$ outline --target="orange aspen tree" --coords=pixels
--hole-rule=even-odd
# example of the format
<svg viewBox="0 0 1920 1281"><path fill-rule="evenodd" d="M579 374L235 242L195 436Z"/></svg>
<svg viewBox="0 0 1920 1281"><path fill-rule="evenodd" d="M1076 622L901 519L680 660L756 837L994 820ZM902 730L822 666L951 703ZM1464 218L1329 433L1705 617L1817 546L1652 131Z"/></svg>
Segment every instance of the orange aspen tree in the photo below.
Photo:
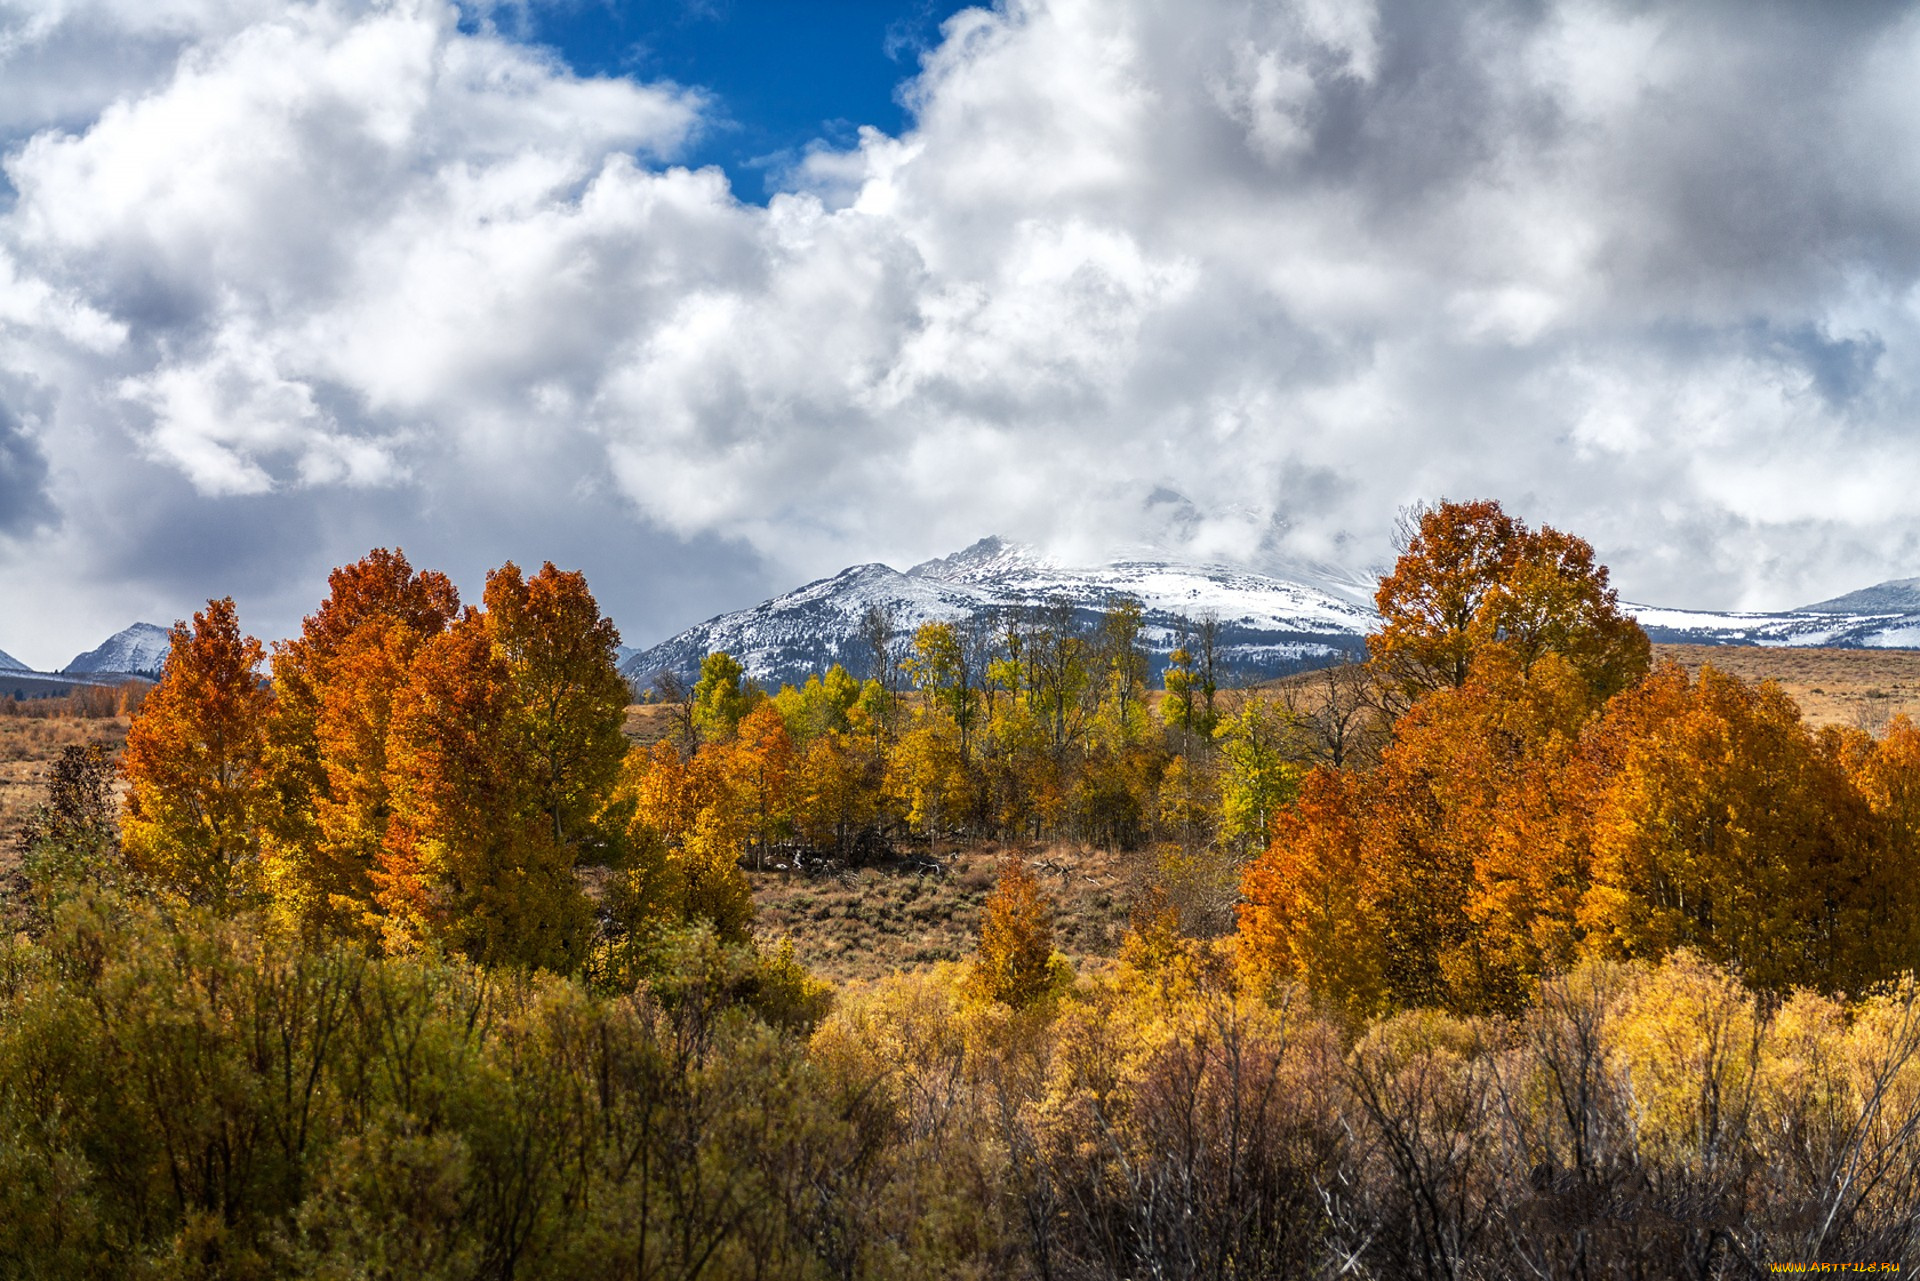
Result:
<svg viewBox="0 0 1920 1281"><path fill-rule="evenodd" d="M1592 818L1592 884L1581 910L1591 949L1605 955L1657 958L1684 946L1737 969L1752 986L1781 992L1798 984L1828 990L1858 988L1912 962L1885 944L1911 930L1899 911L1910 895L1900 865L1879 858L1871 805L1852 785L1842 760L1815 741L1791 700L1770 682L1755 688L1706 666L1696 682L1670 664L1615 701L1584 747L1609 759Z"/></svg>
<svg viewBox="0 0 1920 1281"><path fill-rule="evenodd" d="M1534 532L1490 501L1440 504L1423 512L1391 574L1382 580L1375 599L1384 625L1369 641L1369 661L1384 685L1410 700L1430 691L1465 685L1476 656L1497 644L1514 652L1526 669L1545 652L1562 654L1602 698L1626 687L1650 669L1651 649L1642 629L1620 609L1607 572L1584 541L1548 527Z"/></svg>
<svg viewBox="0 0 1920 1281"><path fill-rule="evenodd" d="M373 879L388 945L402 949L431 943L447 946L479 962L572 971L584 960L592 913L573 874L572 853L553 839L537 767L531 768L516 728L517 699L509 664L492 642L488 623L471 608L451 629L422 643L415 655L407 682L395 695L389 724L385 782L392 812Z"/></svg>
<svg viewBox="0 0 1920 1281"><path fill-rule="evenodd" d="M254 900L260 887L258 822L265 793L263 769L266 723L273 700L256 673L264 657L258 640L240 635L232 598L223 598L172 629L171 647L161 680L144 701L130 728L120 768L128 784L123 844L129 864L156 886L194 902L229 912Z"/></svg>
<svg viewBox="0 0 1920 1281"><path fill-rule="evenodd" d="M1597 704L1583 678L1560 655L1547 655L1526 672L1510 651L1484 655L1465 685L1432 693L1402 717L1377 769L1365 775L1317 774L1298 804L1280 813L1272 847L1247 870L1241 919L1243 947L1255 967L1296 975L1355 1014L1386 1005L1432 1004L1470 1011L1512 1009L1522 1002L1533 977L1574 959L1580 896L1586 885L1584 848L1561 823L1561 773Z"/></svg>
<svg viewBox="0 0 1920 1281"><path fill-rule="evenodd" d="M1319 766L1305 779L1298 802L1276 816L1272 845L1244 872L1238 922L1241 963L1254 975L1298 980L1356 1018L1376 1012L1387 1004L1386 980L1382 963L1385 915L1394 905L1381 903L1364 861L1362 838L1368 782L1365 777Z"/></svg>
<svg viewBox="0 0 1920 1281"><path fill-rule="evenodd" d="M793 830L793 785L796 763L795 749L780 712L770 699L759 704L741 720L735 740L715 750L721 755L735 793L740 799L748 840L763 851L769 843Z"/></svg>
<svg viewBox="0 0 1920 1281"><path fill-rule="evenodd" d="M978 946L973 961L973 987L980 996L1020 1009L1037 1004L1052 987L1053 907L1020 857L1014 856L1003 865L997 886L984 905Z"/></svg>
<svg viewBox="0 0 1920 1281"><path fill-rule="evenodd" d="M1466 682L1475 646L1472 626L1489 594L1515 564L1520 526L1493 501L1443 504L1423 511L1392 573L1382 579L1375 600L1384 625L1368 641L1370 661L1391 682L1413 696L1426 689L1457 687Z"/></svg>
<svg viewBox="0 0 1920 1281"><path fill-rule="evenodd" d="M307 938L339 933L370 937L378 932L371 873L383 845L389 811L385 754L392 699L406 682L413 653L425 639L443 632L458 610L458 592L443 574L413 571L402 552L378 549L329 575L330 595L294 640L277 645L272 661L276 708L269 729L268 772L273 795L265 849L266 880L278 914Z"/></svg>

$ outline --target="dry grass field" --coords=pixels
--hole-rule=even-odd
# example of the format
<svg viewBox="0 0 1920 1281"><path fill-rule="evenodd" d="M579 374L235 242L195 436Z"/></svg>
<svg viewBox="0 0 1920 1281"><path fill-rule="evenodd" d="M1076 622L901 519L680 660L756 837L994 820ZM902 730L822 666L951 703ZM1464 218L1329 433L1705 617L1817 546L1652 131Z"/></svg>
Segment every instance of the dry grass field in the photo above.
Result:
<svg viewBox="0 0 1920 1281"><path fill-rule="evenodd" d="M1003 852L989 847L942 857L943 872L870 868L820 876L777 871L748 871L758 912L755 930L765 937L790 937L798 960L814 973L838 982L879 978L900 968L966 956L974 949L981 907L995 884ZM1056 846L1026 855L1029 867L1055 904L1055 947L1077 962L1116 955L1142 871L1126 857L1084 847Z"/></svg>
<svg viewBox="0 0 1920 1281"><path fill-rule="evenodd" d="M129 721L125 717L91 718L67 715L50 717L0 716L0 861L11 857L12 837L20 822L43 798L43 790L50 766L65 747L99 743L115 754L125 742Z"/></svg>
<svg viewBox="0 0 1920 1281"><path fill-rule="evenodd" d="M1897 714L1920 718L1920 650L1825 649L1679 645L1655 645L1655 661L1676 661L1695 674L1704 664L1751 682L1774 680L1798 705L1812 724L1854 726L1878 733Z"/></svg>

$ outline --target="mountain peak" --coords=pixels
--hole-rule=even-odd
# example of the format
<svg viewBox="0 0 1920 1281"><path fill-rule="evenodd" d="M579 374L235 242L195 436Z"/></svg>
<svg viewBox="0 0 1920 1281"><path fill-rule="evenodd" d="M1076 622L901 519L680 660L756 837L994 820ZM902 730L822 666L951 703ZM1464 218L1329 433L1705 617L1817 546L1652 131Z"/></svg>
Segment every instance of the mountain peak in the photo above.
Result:
<svg viewBox="0 0 1920 1281"><path fill-rule="evenodd" d="M30 670L27 666L4 651L0 651L0 671L19 671L24 672Z"/></svg>
<svg viewBox="0 0 1920 1281"><path fill-rule="evenodd" d="M99 646L77 656L61 670L64 674L121 673L157 676L165 662L171 643L171 634L168 629L147 622L137 622L110 637Z"/></svg>
<svg viewBox="0 0 1920 1281"><path fill-rule="evenodd" d="M1034 567L1045 563L1045 559L1031 546L1005 539L997 535L989 535L956 553L922 562L908 569L907 576L956 583L975 582L998 577L1013 569Z"/></svg>

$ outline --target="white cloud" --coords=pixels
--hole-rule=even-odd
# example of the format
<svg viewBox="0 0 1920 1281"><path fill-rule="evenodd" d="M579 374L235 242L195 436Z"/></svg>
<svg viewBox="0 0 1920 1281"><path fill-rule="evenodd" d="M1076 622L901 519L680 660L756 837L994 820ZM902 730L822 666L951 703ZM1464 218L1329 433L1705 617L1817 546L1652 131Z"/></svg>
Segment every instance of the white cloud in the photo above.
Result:
<svg viewBox="0 0 1920 1281"><path fill-rule="evenodd" d="M1158 537L1212 556L1378 558L1396 506L1418 496L1488 494L1593 538L1631 595L1686 604L1788 604L1911 572L1920 212L1911 196L1920 26L1907 11L1851 7L1295 0L1013 0L953 17L910 90L916 128L806 155L765 209L736 201L722 173L670 167L707 109L697 91L575 76L546 56L423 0L0 3L0 127L12 205L0 205L0 384L21 520L1 519L0 591L46 595L84 581L73 640L133 600L250 569L270 631L310 608L319 571L374 541L457 547L480 564L602 546L616 581L597 583L640 640L727 601L716 594L876 557L915 558L997 531L1091 549ZM650 595L665 570L616 549L680 541L687 600ZM224 525L233 538L203 547L185 535L165 576L126 541Z"/></svg>

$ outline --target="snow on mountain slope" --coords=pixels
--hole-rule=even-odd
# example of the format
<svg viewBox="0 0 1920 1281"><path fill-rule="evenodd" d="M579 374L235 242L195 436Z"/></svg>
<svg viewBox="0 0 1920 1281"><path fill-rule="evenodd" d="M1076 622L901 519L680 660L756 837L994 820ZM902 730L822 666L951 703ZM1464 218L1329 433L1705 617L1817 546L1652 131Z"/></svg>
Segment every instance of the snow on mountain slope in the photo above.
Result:
<svg viewBox="0 0 1920 1281"><path fill-rule="evenodd" d="M150 623L137 622L109 638L99 646L76 657L61 670L68 674L111 673L129 673L157 676L171 647L169 630Z"/></svg>
<svg viewBox="0 0 1920 1281"><path fill-rule="evenodd" d="M977 587L990 595L1040 601L1067 599L1094 609L1116 594L1136 599L1150 612L1196 619L1210 611L1224 624L1274 631L1363 635L1375 624L1374 610L1352 603L1325 585L1285 580L1218 566L1199 566L1145 559L1126 560L1107 566L1083 568L1061 566L1020 545L989 537L963 552L915 566L907 575L947 584Z"/></svg>
<svg viewBox="0 0 1920 1281"><path fill-rule="evenodd" d="M1790 647L1905 648L1920 644L1920 609L1908 612L1859 612L1811 609L1776 613L1720 613L1623 604L1656 643ZM1876 589L1867 589L1853 596L1865 597Z"/></svg>
<svg viewBox="0 0 1920 1281"><path fill-rule="evenodd" d="M880 564L858 565L755 607L709 620L641 654L622 668L629 677L643 682L663 670L691 679L706 653L725 649L762 682L793 681L838 662L863 675L871 664L859 628L871 607L891 611L897 632L905 638L926 621L948 621L1065 600L1084 624L1116 596L1132 597L1143 605L1143 639L1156 668L1161 667L1182 623L1210 614L1219 619L1221 653L1234 672L1251 676L1289 669L1304 660L1319 660L1358 652L1375 615L1327 585L1285 581L1229 568L1143 559L1087 568L1063 565L1021 545L990 537L959 553L919 564L904 573Z"/></svg>
<svg viewBox="0 0 1920 1281"><path fill-rule="evenodd" d="M1368 577L1322 566L1289 566L1284 576L1164 560L1145 553L1103 566L1065 565L1021 544L989 537L958 553L920 563L903 573L881 564L858 565L750 609L713 618L623 662L622 672L642 683L664 670L692 680L705 654L726 649L762 682L797 681L836 662L864 675L870 662L859 628L870 607L890 610L902 638L927 621L949 621L1060 601L1071 603L1083 624L1117 596L1132 597L1144 606L1143 635L1157 672L1182 625L1210 614L1219 621L1222 653L1235 674L1251 677L1290 669L1301 662L1363 652L1365 636L1377 625ZM1773 613L1696 611L1622 603L1656 642L1763 646L1920 647L1920 578L1886 582L1805 609Z"/></svg>
<svg viewBox="0 0 1920 1281"><path fill-rule="evenodd" d="M0 671L13 671L26 672L31 670L27 666L4 651L0 651Z"/></svg>

